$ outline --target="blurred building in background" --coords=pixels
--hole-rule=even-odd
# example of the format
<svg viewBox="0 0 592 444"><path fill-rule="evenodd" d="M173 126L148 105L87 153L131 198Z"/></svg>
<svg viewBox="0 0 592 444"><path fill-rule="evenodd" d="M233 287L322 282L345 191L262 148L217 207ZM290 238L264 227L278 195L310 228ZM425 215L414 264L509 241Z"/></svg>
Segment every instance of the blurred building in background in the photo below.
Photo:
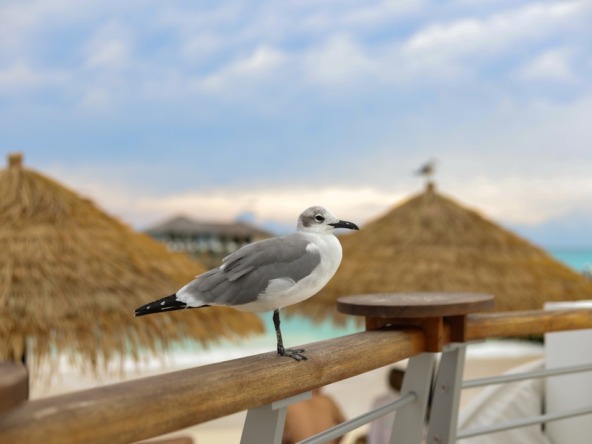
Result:
<svg viewBox="0 0 592 444"><path fill-rule="evenodd" d="M245 222L239 221L228 223L223 223L199 221L182 215L178 215L145 230L146 234L163 243L172 251L183 252L198 259L207 266L218 266L221 258L235 251L244 245L255 241L271 237L272 234Z"/></svg>

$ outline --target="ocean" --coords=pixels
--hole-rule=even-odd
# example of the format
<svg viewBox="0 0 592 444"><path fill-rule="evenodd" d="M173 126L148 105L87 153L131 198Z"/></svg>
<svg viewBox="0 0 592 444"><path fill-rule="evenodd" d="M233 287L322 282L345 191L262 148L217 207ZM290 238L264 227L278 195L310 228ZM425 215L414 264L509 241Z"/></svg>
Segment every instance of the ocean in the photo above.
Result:
<svg viewBox="0 0 592 444"><path fill-rule="evenodd" d="M261 315L266 330L265 334L236 342L227 341L204 348L194 343L188 343L180 344L172 350L175 362L179 364L180 360L188 364L199 365L237 358L249 355L274 351L276 342L271 313L265 313ZM349 324L342 327L333 326L331 322L327 321L320 324L315 324L305 317L295 315L288 317L284 315L281 321L281 326L285 347L293 347L346 335L362 331L363 326L356 324L353 318ZM553 257L577 272L581 272L588 267L592 267L592 248L550 248L546 251Z"/></svg>
<svg viewBox="0 0 592 444"><path fill-rule="evenodd" d="M556 259L570 267L576 271L581 272L592 267L592 248L548 248L547 252Z"/></svg>

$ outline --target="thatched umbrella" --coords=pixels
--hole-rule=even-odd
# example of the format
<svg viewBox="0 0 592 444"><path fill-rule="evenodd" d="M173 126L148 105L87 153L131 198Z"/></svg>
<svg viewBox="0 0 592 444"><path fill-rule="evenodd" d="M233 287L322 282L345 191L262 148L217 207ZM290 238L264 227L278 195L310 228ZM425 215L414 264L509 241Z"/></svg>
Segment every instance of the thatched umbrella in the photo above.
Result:
<svg viewBox="0 0 592 444"><path fill-rule="evenodd" d="M394 208L385 215L363 227L361 231L341 237L343 249L343 261L336 275L320 293L293 308L292 312L302 313L318 321L330 317L339 323L345 318L335 312L336 299L343 295L382 292L473 292L493 294L496 298L496 311L541 309L545 301L592 299L592 282L552 258L543 250L437 192L430 183L426 190Z"/></svg>
<svg viewBox="0 0 592 444"><path fill-rule="evenodd" d="M45 359L55 360L57 353L73 357L83 370L96 370L98 363L128 356L138 359L140 350L161 351L177 340L194 339L204 344L224 338L235 338L263 330L262 323L256 316L227 309L194 310L190 313L173 313L141 319L133 318L135 308L157 297L170 294L203 270L202 266L182 254L168 252L164 246L145 235L137 232L101 211L92 203L43 175L22 167L22 155L14 154L9 157L9 167L0 171L0 360L21 360L25 353L37 363Z"/></svg>

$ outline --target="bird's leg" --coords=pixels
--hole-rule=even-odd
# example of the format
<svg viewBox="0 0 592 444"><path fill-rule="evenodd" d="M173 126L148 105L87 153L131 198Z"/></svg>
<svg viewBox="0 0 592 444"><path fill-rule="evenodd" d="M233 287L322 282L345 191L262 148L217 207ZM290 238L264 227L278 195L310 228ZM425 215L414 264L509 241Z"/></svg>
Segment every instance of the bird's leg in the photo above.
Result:
<svg viewBox="0 0 592 444"><path fill-rule="evenodd" d="M283 344L283 341L280 328L280 322L279 311L280 310L276 309L273 314L273 320L276 333L277 343L277 350L278 354L283 355L285 351Z"/></svg>
<svg viewBox="0 0 592 444"><path fill-rule="evenodd" d="M277 353L282 356L287 356L299 361L303 360L307 360L307 357L301 354L306 350L302 349L284 349L283 342L280 327L280 322L279 309L275 309L273 315L273 320L276 333L277 341Z"/></svg>

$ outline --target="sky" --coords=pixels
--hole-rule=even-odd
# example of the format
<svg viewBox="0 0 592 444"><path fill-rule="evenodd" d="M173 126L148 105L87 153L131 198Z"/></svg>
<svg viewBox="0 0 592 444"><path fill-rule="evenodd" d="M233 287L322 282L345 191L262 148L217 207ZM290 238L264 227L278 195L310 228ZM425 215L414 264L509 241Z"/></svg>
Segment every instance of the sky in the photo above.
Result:
<svg viewBox="0 0 592 444"><path fill-rule="evenodd" d="M293 230L298 213L312 205L325 205L339 217L363 225L424 188L424 180L413 173L428 159L437 159L437 190L534 242L546 246L592 246L592 26L592 0L540 1L503 0L399 1L344 0L222 1L4 0L0 4L0 155L23 151L26 166L50 176L96 202L102 209L140 230L179 213L205 220L230 221L238 218L260 224L279 233Z"/></svg>

